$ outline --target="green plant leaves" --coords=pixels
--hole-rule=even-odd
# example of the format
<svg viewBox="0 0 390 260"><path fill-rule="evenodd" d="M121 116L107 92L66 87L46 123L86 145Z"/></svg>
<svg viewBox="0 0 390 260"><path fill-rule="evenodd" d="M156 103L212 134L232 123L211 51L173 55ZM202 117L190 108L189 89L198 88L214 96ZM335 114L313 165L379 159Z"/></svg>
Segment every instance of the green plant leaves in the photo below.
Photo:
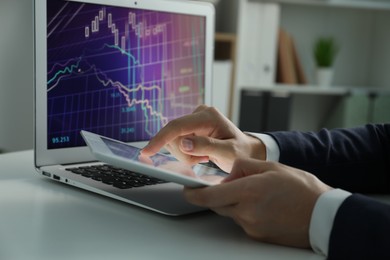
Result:
<svg viewBox="0 0 390 260"><path fill-rule="evenodd" d="M327 38L320 38L315 42L314 47L314 56L317 67L332 67L333 64L335 59L338 52L338 47L336 43L333 38L329 37Z"/></svg>

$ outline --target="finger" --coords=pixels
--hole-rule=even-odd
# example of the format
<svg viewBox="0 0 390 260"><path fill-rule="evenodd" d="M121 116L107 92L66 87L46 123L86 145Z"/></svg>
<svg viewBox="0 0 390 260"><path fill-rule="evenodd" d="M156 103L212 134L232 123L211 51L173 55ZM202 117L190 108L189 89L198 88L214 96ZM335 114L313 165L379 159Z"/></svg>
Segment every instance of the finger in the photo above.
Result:
<svg viewBox="0 0 390 260"><path fill-rule="evenodd" d="M232 146L230 140L222 140L210 137L204 136L188 136L181 139L180 150L184 153L195 156L223 157L228 156L231 152Z"/></svg>
<svg viewBox="0 0 390 260"><path fill-rule="evenodd" d="M194 165L198 163L204 163L209 162L209 157L207 156L196 156L188 154L182 152L179 147L181 138L177 138L165 146L168 151L177 159L181 161L190 165ZM176 139L178 139L180 140L176 140Z"/></svg>
<svg viewBox="0 0 390 260"><path fill-rule="evenodd" d="M171 121L156 134L150 141L142 150L142 153L146 155L151 155L157 153L162 147L176 138L180 136L183 136L195 133L196 132L207 132L208 126L204 124L211 122L205 117L203 113L199 112L189 115L187 115L177 119Z"/></svg>
<svg viewBox="0 0 390 260"><path fill-rule="evenodd" d="M194 165L200 163L206 163L210 160L208 156L195 156L184 154L176 151L170 153L176 158L176 159L189 165Z"/></svg>
<svg viewBox="0 0 390 260"><path fill-rule="evenodd" d="M196 113L204 110L210 107L206 106L208 105L201 104L203 105L199 105L193 112L194 113Z"/></svg>
<svg viewBox="0 0 390 260"><path fill-rule="evenodd" d="M226 217L234 218L235 215L235 211L236 205L229 205L231 206L219 207L215 208L211 208L211 210L215 212L219 215Z"/></svg>
<svg viewBox="0 0 390 260"><path fill-rule="evenodd" d="M203 207L212 208L216 208L229 206L237 204L239 202L239 198L241 191L242 187L240 179L238 181L226 183L208 187L195 189L187 188L184 189L184 195L187 200L191 203Z"/></svg>
<svg viewBox="0 0 390 260"><path fill-rule="evenodd" d="M234 163L232 169L232 170L228 177L226 177L223 181L223 183L229 182L237 179L255 174L260 174L266 172L266 171L275 170L278 164L274 162L270 162L259 160L248 158L244 159L242 158L238 158Z"/></svg>
<svg viewBox="0 0 390 260"><path fill-rule="evenodd" d="M182 154L186 154L191 156L192 163L198 162L200 161L205 162L205 159L210 160L217 164L220 168L227 172L230 172L234 161L236 157L234 149L234 145L232 144L231 140L222 140L210 137L202 136L189 136L181 139L180 148Z"/></svg>

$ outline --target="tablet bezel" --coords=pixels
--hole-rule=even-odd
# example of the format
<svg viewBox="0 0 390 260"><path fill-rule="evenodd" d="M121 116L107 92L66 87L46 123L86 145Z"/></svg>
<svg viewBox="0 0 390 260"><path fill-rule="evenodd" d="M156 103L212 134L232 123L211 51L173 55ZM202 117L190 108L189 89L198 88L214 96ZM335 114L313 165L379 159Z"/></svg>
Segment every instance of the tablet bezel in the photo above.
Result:
<svg viewBox="0 0 390 260"><path fill-rule="evenodd" d="M86 131L81 131L81 134L95 158L110 165L154 177L186 186L195 188L216 185L220 183L211 183L200 179L187 176L177 172L136 161L130 158L125 158L118 155L114 154L103 140L104 139L120 144L123 144L131 148L139 149L139 148L123 142ZM202 165L200 166L204 169L209 169L211 171L217 171L221 174L228 176L229 175L221 170ZM187 165L184 163L177 161L177 162L190 169L196 167ZM173 157L169 155L159 153L160 156L169 157L171 161Z"/></svg>

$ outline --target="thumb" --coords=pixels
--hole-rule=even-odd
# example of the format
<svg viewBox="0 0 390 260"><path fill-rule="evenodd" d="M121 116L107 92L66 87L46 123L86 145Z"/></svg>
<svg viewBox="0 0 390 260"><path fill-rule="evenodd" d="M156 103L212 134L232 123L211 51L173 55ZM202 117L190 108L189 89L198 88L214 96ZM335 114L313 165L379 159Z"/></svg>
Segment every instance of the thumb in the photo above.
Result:
<svg viewBox="0 0 390 260"><path fill-rule="evenodd" d="M224 140L216 139L211 137L203 136L187 136L182 138L180 142L180 149L183 153L194 156L206 156L210 158L227 159L226 157L229 155L230 143L228 140Z"/></svg>
<svg viewBox="0 0 390 260"><path fill-rule="evenodd" d="M232 169L232 170L228 177L227 177L222 181L224 182L228 182L244 177L265 172L265 171L269 170L269 167L267 162L259 160L247 158L238 158L234 163Z"/></svg>

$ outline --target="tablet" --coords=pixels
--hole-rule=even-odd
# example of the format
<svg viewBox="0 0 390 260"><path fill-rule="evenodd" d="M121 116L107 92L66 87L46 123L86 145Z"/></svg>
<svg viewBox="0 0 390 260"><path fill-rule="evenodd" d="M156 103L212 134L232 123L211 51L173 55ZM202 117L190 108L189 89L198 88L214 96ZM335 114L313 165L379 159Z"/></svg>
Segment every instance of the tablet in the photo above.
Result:
<svg viewBox="0 0 390 260"><path fill-rule="evenodd" d="M81 134L91 151L94 157L100 161L107 163L114 166L153 177L191 187L202 187L215 185L220 183L228 174L222 170L201 164L197 164L192 166L179 161L170 155L158 153L150 157L141 154L141 149L122 142L83 130Z"/></svg>

